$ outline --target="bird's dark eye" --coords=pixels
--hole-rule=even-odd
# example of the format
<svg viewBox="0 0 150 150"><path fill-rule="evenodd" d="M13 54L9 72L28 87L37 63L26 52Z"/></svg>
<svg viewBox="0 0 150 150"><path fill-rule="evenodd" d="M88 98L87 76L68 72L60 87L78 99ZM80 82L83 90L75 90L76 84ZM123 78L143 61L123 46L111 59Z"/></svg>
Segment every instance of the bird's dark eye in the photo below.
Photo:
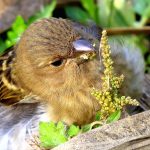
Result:
<svg viewBox="0 0 150 150"><path fill-rule="evenodd" d="M57 60L51 63L51 65L56 67L60 66L63 62L63 59L58 59L60 60Z"/></svg>

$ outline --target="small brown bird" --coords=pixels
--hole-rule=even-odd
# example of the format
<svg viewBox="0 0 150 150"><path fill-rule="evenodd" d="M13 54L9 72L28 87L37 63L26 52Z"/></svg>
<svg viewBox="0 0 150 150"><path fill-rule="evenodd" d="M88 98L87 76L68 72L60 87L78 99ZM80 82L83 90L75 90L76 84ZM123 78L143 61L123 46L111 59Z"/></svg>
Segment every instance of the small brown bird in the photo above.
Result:
<svg viewBox="0 0 150 150"><path fill-rule="evenodd" d="M25 31L17 45L10 51L5 53L0 59L0 104L1 102L0 111L1 122L0 125L0 144L3 148L3 150L11 149L15 150L19 149L16 143L25 143L28 136L36 132L39 121L45 119L51 120L56 122L63 121L68 124L74 123L81 125L91 122L94 118L96 113L100 107L98 102L90 95L92 87L101 88L100 78L101 74L99 67L99 58L92 60L83 59L82 55L93 52L98 53L100 37L100 30L93 25L91 26L85 26L63 19L50 18L52 19L43 19L34 23ZM125 74L126 79L122 89L123 94L132 96L133 97L137 97L141 93L144 74L144 62L141 54L138 49L133 46L128 46L125 42L125 45L120 42L115 42L119 40L110 40L110 43L112 51L112 57L114 60L114 66L118 74ZM29 149L27 143L24 149ZM3 106L5 105L12 105L10 106Z"/></svg>

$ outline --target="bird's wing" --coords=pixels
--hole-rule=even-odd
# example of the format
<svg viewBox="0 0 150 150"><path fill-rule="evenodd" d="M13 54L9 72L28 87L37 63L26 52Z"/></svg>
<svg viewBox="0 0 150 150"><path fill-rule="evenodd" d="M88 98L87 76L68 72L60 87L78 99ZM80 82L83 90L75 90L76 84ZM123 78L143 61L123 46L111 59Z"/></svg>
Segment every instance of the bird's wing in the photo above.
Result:
<svg viewBox="0 0 150 150"><path fill-rule="evenodd" d="M49 120L46 113L43 105L37 103L35 104L29 105L31 104L17 104L13 106L0 106L0 116L1 120L0 125L0 149L3 150L19 150L21 146L21 148L23 150L29 150L33 149L31 145L34 145L36 141L37 143L38 130L38 126L40 121L49 121Z"/></svg>
<svg viewBox="0 0 150 150"><path fill-rule="evenodd" d="M18 87L15 82L13 78L12 72L12 68L13 62L15 58L15 53L14 48L11 48L7 50L0 56L0 103L4 104L5 105L11 105L16 103L22 99L23 95L21 89L19 88Z"/></svg>

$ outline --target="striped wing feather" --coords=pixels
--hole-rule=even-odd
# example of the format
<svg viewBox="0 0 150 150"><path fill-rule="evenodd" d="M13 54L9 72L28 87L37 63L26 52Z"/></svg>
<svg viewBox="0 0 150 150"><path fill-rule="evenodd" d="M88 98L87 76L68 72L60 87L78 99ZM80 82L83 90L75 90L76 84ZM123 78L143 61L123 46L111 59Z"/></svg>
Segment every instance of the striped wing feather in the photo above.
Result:
<svg viewBox="0 0 150 150"><path fill-rule="evenodd" d="M14 79L12 77L12 67L13 61L15 58L15 52L13 48L11 48L7 50L6 49L5 53L0 56L0 103L6 105L12 105L16 103L21 100L21 99L23 96L21 90L22 89L19 89L15 83Z"/></svg>

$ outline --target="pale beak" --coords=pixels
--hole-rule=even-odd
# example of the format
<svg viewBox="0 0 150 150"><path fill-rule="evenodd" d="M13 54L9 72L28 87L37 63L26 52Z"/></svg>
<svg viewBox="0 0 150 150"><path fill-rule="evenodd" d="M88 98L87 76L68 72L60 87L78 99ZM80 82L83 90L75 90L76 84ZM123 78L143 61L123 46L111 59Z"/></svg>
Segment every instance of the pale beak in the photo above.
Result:
<svg viewBox="0 0 150 150"><path fill-rule="evenodd" d="M81 64L87 61L88 59L89 61L89 56L94 53L96 52L94 47L91 42L86 40L87 39L79 39L73 42L74 52L74 58L76 58L76 60L77 64Z"/></svg>
<svg viewBox="0 0 150 150"><path fill-rule="evenodd" d="M93 43L91 43L85 39L79 39L73 42L73 46L75 50L75 51L79 52L84 53L94 52L94 48L92 44Z"/></svg>

